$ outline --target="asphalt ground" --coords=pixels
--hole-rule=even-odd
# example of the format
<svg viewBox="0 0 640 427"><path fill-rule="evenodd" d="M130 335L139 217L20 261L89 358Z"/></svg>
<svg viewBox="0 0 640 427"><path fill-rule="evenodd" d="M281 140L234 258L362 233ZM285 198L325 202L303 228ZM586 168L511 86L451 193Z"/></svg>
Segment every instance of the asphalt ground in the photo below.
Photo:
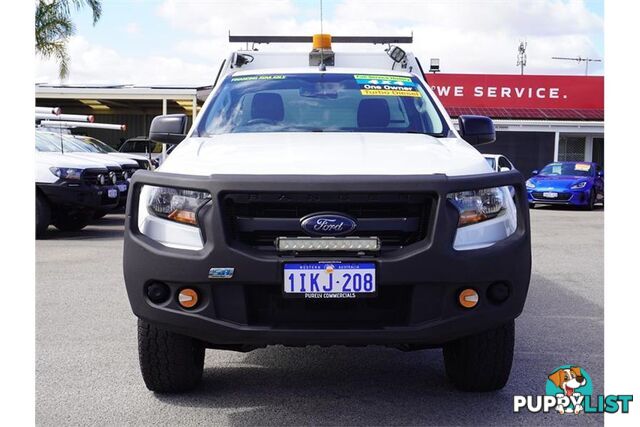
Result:
<svg viewBox="0 0 640 427"><path fill-rule="evenodd" d="M136 320L130 310L125 291L121 266L123 215L110 215L77 233L63 233L51 228L48 239L37 241L36 334L36 424L41 425L288 425L492 425L603 424L602 416L590 414L574 415L513 413L513 395L544 395L546 376L562 364L580 365L591 377L594 394L603 394L604 362L603 209L590 212L540 206L532 211L533 272L527 305L516 323L516 345L514 363L509 383L502 391L491 393L465 393L456 391L445 379L441 350L406 352L378 347L288 348L277 346L246 353L207 350L203 382L196 391L182 395L156 395L146 389L140 375L137 357Z"/></svg>

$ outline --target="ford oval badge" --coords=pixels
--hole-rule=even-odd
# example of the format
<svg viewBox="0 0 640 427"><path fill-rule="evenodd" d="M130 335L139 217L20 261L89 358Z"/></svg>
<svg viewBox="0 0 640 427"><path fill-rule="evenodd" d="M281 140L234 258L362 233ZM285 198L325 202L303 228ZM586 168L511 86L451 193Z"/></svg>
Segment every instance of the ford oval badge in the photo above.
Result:
<svg viewBox="0 0 640 427"><path fill-rule="evenodd" d="M336 213L314 213L301 218L300 223L303 230L310 235L323 236L337 236L349 234L356 229L357 225L355 220L345 215Z"/></svg>

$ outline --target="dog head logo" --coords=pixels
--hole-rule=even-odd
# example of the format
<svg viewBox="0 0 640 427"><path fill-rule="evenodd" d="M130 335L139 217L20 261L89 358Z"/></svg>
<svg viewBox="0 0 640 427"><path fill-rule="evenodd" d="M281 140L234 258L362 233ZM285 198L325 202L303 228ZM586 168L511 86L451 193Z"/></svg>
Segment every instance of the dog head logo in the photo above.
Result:
<svg viewBox="0 0 640 427"><path fill-rule="evenodd" d="M555 384L555 386L563 390L564 394L571 397L576 389L586 385L586 379L582 374L581 368L577 367L571 367L563 369L559 369L547 377Z"/></svg>
<svg viewBox="0 0 640 427"><path fill-rule="evenodd" d="M591 388L590 379L588 375L584 370L577 366L563 366L558 368L548 376L546 391L548 395L555 395L558 399L558 404L556 407L557 412L562 414L567 413L571 413L578 414L584 411L583 402L585 395L591 395Z"/></svg>

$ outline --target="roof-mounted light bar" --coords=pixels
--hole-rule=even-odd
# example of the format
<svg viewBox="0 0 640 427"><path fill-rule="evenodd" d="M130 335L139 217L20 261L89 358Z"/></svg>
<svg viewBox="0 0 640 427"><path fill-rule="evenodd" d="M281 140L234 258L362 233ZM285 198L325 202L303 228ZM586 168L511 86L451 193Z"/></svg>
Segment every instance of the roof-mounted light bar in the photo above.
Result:
<svg viewBox="0 0 640 427"><path fill-rule="evenodd" d="M332 43L348 43L379 44L388 44L409 43L413 43L413 33L409 36L331 36ZM231 35L229 32L229 42L252 43L260 44L279 43L312 43L314 36L259 36Z"/></svg>

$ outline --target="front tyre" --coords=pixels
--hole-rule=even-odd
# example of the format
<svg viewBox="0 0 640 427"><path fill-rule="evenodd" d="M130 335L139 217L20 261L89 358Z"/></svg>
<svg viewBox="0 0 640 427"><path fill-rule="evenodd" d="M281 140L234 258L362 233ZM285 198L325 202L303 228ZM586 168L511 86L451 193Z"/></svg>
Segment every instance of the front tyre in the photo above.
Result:
<svg viewBox="0 0 640 427"><path fill-rule="evenodd" d="M36 239L43 238L51 221L51 210L49 205L46 199L38 191L36 194Z"/></svg>
<svg viewBox="0 0 640 427"><path fill-rule="evenodd" d="M62 211L56 213L53 225L61 231L78 231L82 229L88 225L93 218L94 212L75 212L71 213Z"/></svg>
<svg viewBox="0 0 640 427"><path fill-rule="evenodd" d="M504 387L508 380L512 364L514 345L515 328L513 320L497 328L477 334L458 339L444 345L443 350L446 374L455 387L461 390L478 392L499 390Z"/></svg>
<svg viewBox="0 0 640 427"><path fill-rule="evenodd" d="M201 380L204 364L205 346L199 341L186 336L174 333L139 319L138 324L138 343L140 367L145 384L149 390L160 393L172 393L189 391L195 388Z"/></svg>
<svg viewBox="0 0 640 427"><path fill-rule="evenodd" d="M588 203L585 208L590 211L594 210L597 196L596 191L593 189L592 189L589 194L589 198Z"/></svg>

